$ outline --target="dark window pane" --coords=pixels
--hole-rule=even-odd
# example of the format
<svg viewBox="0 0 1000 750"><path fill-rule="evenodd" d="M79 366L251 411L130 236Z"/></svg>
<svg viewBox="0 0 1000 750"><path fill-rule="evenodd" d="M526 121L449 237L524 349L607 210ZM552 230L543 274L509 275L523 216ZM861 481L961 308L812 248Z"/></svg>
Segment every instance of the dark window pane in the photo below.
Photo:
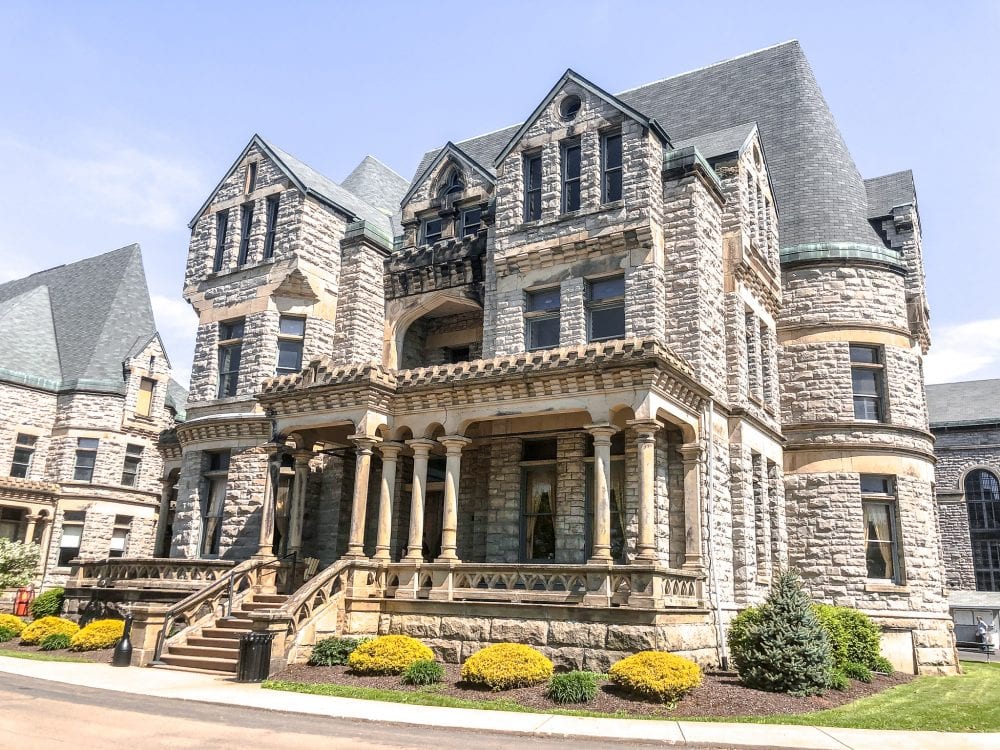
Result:
<svg viewBox="0 0 1000 750"><path fill-rule="evenodd" d="M855 395L870 396L879 396L878 381L878 371L865 369L852 369L852 378L853 390Z"/></svg>
<svg viewBox="0 0 1000 750"><path fill-rule="evenodd" d="M581 205L580 198L580 184L578 180L571 182L567 182L564 187L564 212L570 212L579 210Z"/></svg>
<svg viewBox="0 0 1000 750"><path fill-rule="evenodd" d="M878 351L877 347L857 346L852 345L850 348L850 358L852 362L870 364L879 364Z"/></svg>
<svg viewBox="0 0 1000 750"><path fill-rule="evenodd" d="M226 323L220 323L219 328L219 340L241 339L244 334L244 321L240 320Z"/></svg>
<svg viewBox="0 0 1000 750"><path fill-rule="evenodd" d="M861 492L864 494L892 494L892 478L879 475L860 475L860 482Z"/></svg>
<svg viewBox="0 0 1000 750"><path fill-rule="evenodd" d="M605 202L612 202L622 200L622 175L620 170L608 173L605 185Z"/></svg>
<svg viewBox="0 0 1000 750"><path fill-rule="evenodd" d="M286 317L282 316L279 321L279 333L283 335L304 337L305 323L305 318Z"/></svg>
<svg viewBox="0 0 1000 750"><path fill-rule="evenodd" d="M295 373L301 371L302 345L302 341L278 341L278 360L277 369L278 373Z"/></svg>
<svg viewBox="0 0 1000 750"><path fill-rule="evenodd" d="M579 144L565 147L564 156L565 160L564 175L566 179L580 178L581 168L581 149Z"/></svg>
<svg viewBox="0 0 1000 750"><path fill-rule="evenodd" d="M442 233L442 219L427 219L424 224L424 244L431 244L440 240Z"/></svg>
<svg viewBox="0 0 1000 750"><path fill-rule="evenodd" d="M241 206L241 231L240 244L238 258L238 265L244 265L248 259L250 236L252 225L254 208L252 203Z"/></svg>
<svg viewBox="0 0 1000 750"><path fill-rule="evenodd" d="M527 309L529 312L550 311L555 311L560 309L560 289L550 289L536 292L531 292L527 293Z"/></svg>
<svg viewBox="0 0 1000 750"><path fill-rule="evenodd" d="M274 250L280 194L268 198L266 204L266 211L267 221L263 254L265 259L273 256Z"/></svg>
<svg viewBox="0 0 1000 750"><path fill-rule="evenodd" d="M463 214L463 236L474 234L478 233L481 225L481 209L476 208L467 210Z"/></svg>
<svg viewBox="0 0 1000 750"><path fill-rule="evenodd" d="M533 156L528 161L528 189L533 190L541 187L542 173L542 161L540 156Z"/></svg>
<svg viewBox="0 0 1000 750"><path fill-rule="evenodd" d="M598 301L623 297L625 290L625 278L620 276L612 278L596 280L589 283L591 301Z"/></svg>
<svg viewBox="0 0 1000 750"><path fill-rule="evenodd" d="M248 166L247 189L247 193L254 191L256 187L257 170L258 168L257 162L251 162Z"/></svg>
<svg viewBox="0 0 1000 750"><path fill-rule="evenodd" d="M216 213L216 242L215 255L213 265L213 270L217 272L222 268L223 263L228 221L228 210L224 210Z"/></svg>
<svg viewBox="0 0 1000 750"><path fill-rule="evenodd" d="M526 461L557 460L557 444L555 440L549 439L543 440L525 440L523 444L522 457Z"/></svg>
<svg viewBox="0 0 1000 750"><path fill-rule="evenodd" d="M559 335L560 321L558 316L531 320L528 326L529 337L528 348L533 349L552 348L558 346L559 342Z"/></svg>
<svg viewBox="0 0 1000 750"><path fill-rule="evenodd" d="M541 218L541 195L540 190L532 192L529 196L528 209L528 220L537 220Z"/></svg>
<svg viewBox="0 0 1000 750"><path fill-rule="evenodd" d="M605 169L621 168L622 164L622 140L620 134L606 136L604 140L605 149L604 158Z"/></svg>
<svg viewBox="0 0 1000 750"><path fill-rule="evenodd" d="M625 334L625 313L624 306L614 306L592 310L590 314L590 340L597 340L623 338Z"/></svg>

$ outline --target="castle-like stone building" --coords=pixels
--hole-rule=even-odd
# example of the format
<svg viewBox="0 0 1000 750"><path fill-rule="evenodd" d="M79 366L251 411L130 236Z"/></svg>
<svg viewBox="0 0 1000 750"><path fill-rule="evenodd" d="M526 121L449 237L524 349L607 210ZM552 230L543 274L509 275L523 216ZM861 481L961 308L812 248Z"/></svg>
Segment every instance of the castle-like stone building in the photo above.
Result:
<svg viewBox="0 0 1000 750"><path fill-rule="evenodd" d="M861 178L798 43L791 42L614 95L568 70L521 124L429 151L409 181L369 156L339 185L255 135L193 218L184 292L200 318L186 421L163 448L180 466L171 531L173 557L245 560L287 555L318 560L320 571L276 616L291 649L327 630L410 633L425 638L443 659L458 660L487 641L516 640L538 645L564 664L601 669L622 653L650 647L678 651L709 665L726 661L725 628L738 610L762 600L776 570L797 567L815 599L860 608L883 625L885 652L901 669L947 673L957 667L944 589L921 358L929 343L919 218L911 173ZM338 616L319 623L337 595Z"/></svg>
<svg viewBox="0 0 1000 750"><path fill-rule="evenodd" d="M161 432L174 426L183 414L186 391L170 378L171 366L155 327L139 246L133 245L0 284L0 535L14 541L35 541L43 550L35 586L63 585L75 558L152 557L156 550L157 517L163 495L163 463L157 444ZM161 539L159 553L166 554L167 546Z"/></svg>

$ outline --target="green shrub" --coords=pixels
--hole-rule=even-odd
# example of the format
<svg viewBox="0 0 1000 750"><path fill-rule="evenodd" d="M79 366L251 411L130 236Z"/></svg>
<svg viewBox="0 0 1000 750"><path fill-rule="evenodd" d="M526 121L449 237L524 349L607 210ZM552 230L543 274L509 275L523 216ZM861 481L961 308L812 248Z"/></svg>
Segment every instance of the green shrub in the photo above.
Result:
<svg viewBox="0 0 1000 750"><path fill-rule="evenodd" d="M828 605L814 605L814 609L826 632L831 645L831 654L834 660L834 666L849 675L845 667L850 664L874 669L880 658L880 646L881 632L878 626L866 615L852 608Z"/></svg>
<svg viewBox="0 0 1000 750"><path fill-rule="evenodd" d="M14 631L15 635L20 635L26 626L25 622L20 618L14 615L8 614L0 614L0 628Z"/></svg>
<svg viewBox="0 0 1000 750"><path fill-rule="evenodd" d="M43 638L39 644L39 649L43 651L62 650L67 649L71 646L72 637L64 633L54 633Z"/></svg>
<svg viewBox="0 0 1000 750"><path fill-rule="evenodd" d="M778 576L764 604L760 607L757 615L749 616L741 623L735 638L730 634L732 654L741 682L751 687L764 690L802 695L815 694L828 686L833 665L828 638L796 574L787 571Z"/></svg>
<svg viewBox="0 0 1000 750"><path fill-rule="evenodd" d="M851 662L846 662L840 670L846 677L866 683L871 683L874 678L870 669L864 665Z"/></svg>
<svg viewBox="0 0 1000 750"><path fill-rule="evenodd" d="M21 634L21 643L27 645L36 645L45 637L54 633L64 633L71 636L79 631L79 625L67 619L51 616L47 616L34 621L25 628Z"/></svg>
<svg viewBox="0 0 1000 750"><path fill-rule="evenodd" d="M18 632L17 632L11 628L5 627L0 627L0 643L10 641L18 637Z"/></svg>
<svg viewBox="0 0 1000 750"><path fill-rule="evenodd" d="M347 665L350 654L362 643L372 639L366 638L361 639L330 637L316 642L307 664L315 666L328 666Z"/></svg>
<svg viewBox="0 0 1000 750"><path fill-rule="evenodd" d="M891 674L896 670L890 661L884 657L878 656L869 666L871 671L886 674Z"/></svg>
<svg viewBox="0 0 1000 750"><path fill-rule="evenodd" d="M762 620L761 607L749 607L739 612L730 625L727 637L730 654L745 653L749 647L750 641L750 634L753 629L760 625Z"/></svg>
<svg viewBox="0 0 1000 750"><path fill-rule="evenodd" d="M483 685L495 691L534 685L544 682L552 676L554 668L552 662L538 651L524 644L498 643L486 647L470 656L463 665L461 671L462 679L473 684Z"/></svg>
<svg viewBox="0 0 1000 750"><path fill-rule="evenodd" d="M58 616L61 612L63 604L64 593L64 589L56 587L48 590L36 597L32 602L30 606L31 615L35 620L50 616Z"/></svg>
<svg viewBox="0 0 1000 750"><path fill-rule="evenodd" d="M444 678L444 669L440 664L432 659L421 659L410 664L403 673L401 681L405 684L412 685L429 685L442 682Z"/></svg>
<svg viewBox="0 0 1000 750"><path fill-rule="evenodd" d="M612 682L632 694L669 703L675 702L690 690L701 684L701 670L695 662L671 653L656 651L644 651L625 658L610 667L609 676Z"/></svg>
<svg viewBox="0 0 1000 750"><path fill-rule="evenodd" d="M556 674L550 679L546 694L552 701L562 704L573 703L584 703L590 701L596 696L601 675L587 671L572 671L564 673Z"/></svg>
<svg viewBox="0 0 1000 750"><path fill-rule="evenodd" d="M413 662L421 660L433 660L433 652L419 640L406 635L387 635L378 637L358 645L348 656L348 664L353 671L362 674L402 674Z"/></svg>
<svg viewBox="0 0 1000 750"><path fill-rule="evenodd" d="M124 629L124 621L116 619L102 619L91 622L72 636L70 648L75 651L99 650L114 647L122 637Z"/></svg>
<svg viewBox="0 0 1000 750"><path fill-rule="evenodd" d="M825 604L814 604L813 608L817 618L826 632L830 645L830 651L835 669L841 669L847 661L847 650L848 634L842 623L840 612L843 608Z"/></svg>
<svg viewBox="0 0 1000 750"><path fill-rule="evenodd" d="M847 690L850 685L849 677L842 671L838 669L832 669L829 674L828 687L835 690L842 691Z"/></svg>

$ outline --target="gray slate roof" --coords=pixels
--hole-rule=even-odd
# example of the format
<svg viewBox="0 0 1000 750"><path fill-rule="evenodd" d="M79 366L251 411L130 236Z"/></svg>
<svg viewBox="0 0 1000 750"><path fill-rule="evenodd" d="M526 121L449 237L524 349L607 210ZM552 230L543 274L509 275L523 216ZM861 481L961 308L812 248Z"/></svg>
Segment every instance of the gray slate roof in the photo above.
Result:
<svg viewBox="0 0 1000 750"><path fill-rule="evenodd" d="M747 142L756 130L756 124L751 122L740 124L721 130L698 135L689 139L672 141L672 145L675 150L679 150L689 146L695 146L705 159L710 159L739 152Z"/></svg>
<svg viewBox="0 0 1000 750"><path fill-rule="evenodd" d="M658 120L674 144L749 122L757 122L766 156L779 213L782 247L819 242L855 242L880 247L884 244L869 223L868 198L864 185L798 41L791 41L620 93L616 97L648 117ZM488 166L519 128L519 124L456 144L480 163ZM437 150L426 153L415 173L420 175Z"/></svg>
<svg viewBox="0 0 1000 750"><path fill-rule="evenodd" d="M410 183L403 177L371 155L367 155L341 183L342 187L373 206L390 215L398 211L400 202Z"/></svg>
<svg viewBox="0 0 1000 750"><path fill-rule="evenodd" d="M81 387L101 391L124 392L122 365L139 342L148 342L156 331L139 245L133 244L98 256L50 269L0 285L0 379L34 385L53 390L64 390Z"/></svg>
<svg viewBox="0 0 1000 750"><path fill-rule="evenodd" d="M894 207L912 204L916 204L916 193L912 171L907 170L865 180L865 184L868 200L869 218L876 218L888 216Z"/></svg>
<svg viewBox="0 0 1000 750"><path fill-rule="evenodd" d="M930 427L956 426L964 424L971 425L990 423L1000 423L1000 379L980 380L930 385L926 387Z"/></svg>

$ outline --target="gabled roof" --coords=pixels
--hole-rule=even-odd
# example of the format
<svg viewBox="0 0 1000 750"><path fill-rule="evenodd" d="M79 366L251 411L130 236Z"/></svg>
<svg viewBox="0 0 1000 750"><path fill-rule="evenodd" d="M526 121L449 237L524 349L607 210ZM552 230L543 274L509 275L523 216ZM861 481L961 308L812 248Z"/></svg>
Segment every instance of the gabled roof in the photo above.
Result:
<svg viewBox="0 0 1000 750"><path fill-rule="evenodd" d="M751 122L757 122L778 209L781 243L784 248L806 243L853 242L884 248L884 244L868 221L868 197L865 186L797 40L780 44L616 94L616 99L662 124L674 143ZM515 125L456 144L481 164L490 164L523 126ZM415 172L419 175L438 149L426 154Z"/></svg>
<svg viewBox="0 0 1000 750"><path fill-rule="evenodd" d="M413 181L411 186L402 197L401 204L406 204L413 194L444 160L451 156L466 164L479 173L491 184L495 184L495 173L486 168L453 143L449 141L440 149L423 170Z"/></svg>
<svg viewBox="0 0 1000 750"><path fill-rule="evenodd" d="M905 205L916 204L916 193L912 171L905 170L898 172L865 180L865 184L868 201L868 217L873 219L887 216L891 214L893 208Z"/></svg>
<svg viewBox="0 0 1000 750"><path fill-rule="evenodd" d="M345 188L326 177L288 153L255 134L248 144L204 202L189 224L191 229L211 203L221 186L230 176L251 149L255 146L270 159L300 191L348 215L354 220L362 219L372 224L388 236L392 237L392 228L390 218L391 211L380 210Z"/></svg>
<svg viewBox="0 0 1000 750"><path fill-rule="evenodd" d="M516 130L507 143L494 158L493 163L496 168L516 145L534 122L553 100L566 83L572 82L621 111L625 115L657 133L664 143L670 145L670 139L656 120L648 117L644 114L633 108L620 99L602 89L571 69L567 70L521 126Z"/></svg>
<svg viewBox="0 0 1000 750"><path fill-rule="evenodd" d="M371 155L366 155L353 171L341 182L341 186L374 207L391 215L398 212L402 198L408 187L409 181Z"/></svg>
<svg viewBox="0 0 1000 750"><path fill-rule="evenodd" d="M124 392L123 363L139 347L157 335L139 247L134 244L104 254L44 271L0 285L0 378L55 390L79 388L118 392Z"/></svg>
<svg viewBox="0 0 1000 750"><path fill-rule="evenodd" d="M926 389L930 427L935 427L1000 423L1000 378L928 385Z"/></svg>
<svg viewBox="0 0 1000 750"><path fill-rule="evenodd" d="M710 160L731 154L741 154L757 132L756 123L751 122L735 125L725 129L697 135L691 138L673 141L673 149L680 149L690 146L696 147L703 157Z"/></svg>

